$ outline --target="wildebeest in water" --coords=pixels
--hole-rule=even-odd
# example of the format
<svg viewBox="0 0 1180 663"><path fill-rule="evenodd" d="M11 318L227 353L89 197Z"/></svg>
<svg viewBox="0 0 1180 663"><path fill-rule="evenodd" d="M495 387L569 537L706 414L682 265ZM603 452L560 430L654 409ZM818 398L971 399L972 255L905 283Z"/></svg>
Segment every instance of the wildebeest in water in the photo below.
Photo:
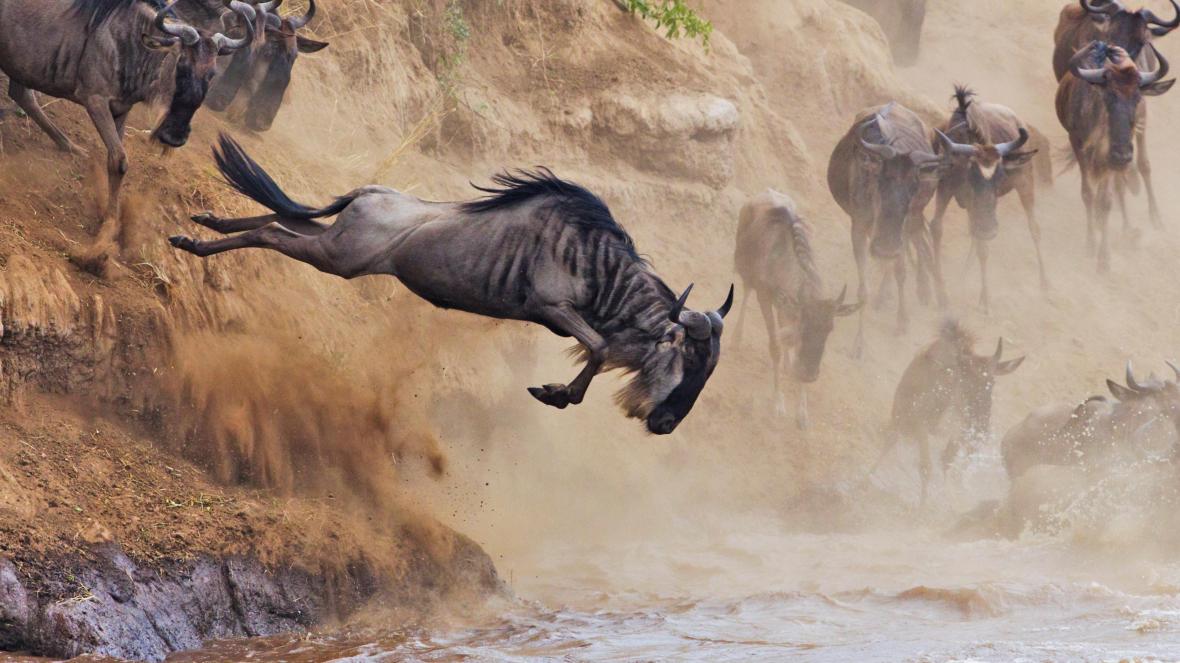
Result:
<svg viewBox="0 0 1180 663"><path fill-rule="evenodd" d="M905 244L917 248L919 270L930 269L932 262L924 211L934 194L940 177L950 162L949 155L941 157L933 153L931 145L932 136L926 124L913 112L895 103L863 110L831 154L828 170L828 184L834 199L852 219L851 236L858 272L858 301L866 302L868 256L892 262L898 289L898 328L903 331L908 325L905 291ZM861 309L855 352L859 357L864 345L864 308Z"/></svg>
<svg viewBox="0 0 1180 663"><path fill-rule="evenodd" d="M990 434L995 378L1013 373L1023 362L1024 356L1009 360L1003 360L1003 339L998 340L995 352L990 355L977 355L974 351L975 338L957 322L949 321L942 326L938 338L918 354L904 372L895 392L889 432L890 440L883 451L881 459L903 438L913 440L918 444L922 503L926 502L931 470L929 439L948 416L955 417L959 426L944 449L942 459L944 475L965 445L970 448Z"/></svg>
<svg viewBox="0 0 1180 663"><path fill-rule="evenodd" d="M701 313L685 307L692 285L678 298L638 254L632 241L601 200L585 188L558 178L546 169L495 176L496 188L481 188L489 196L465 203L428 202L382 186L362 186L318 210L292 201L234 140L223 135L214 156L222 174L235 189L275 212L269 215L240 219L221 219L207 213L192 217L198 224L234 237L202 242L178 235L169 239L174 246L202 257L240 248L268 248L345 279L381 273L395 276L414 293L437 306L491 317L539 323L560 336L576 338L585 367L571 383L529 388L540 402L559 408L581 403L594 375L617 367L635 375L616 397L628 416L645 420L649 432L670 434L690 411L719 361L724 320L733 302L733 287L720 309ZM315 219L337 215L331 226Z"/></svg>
<svg viewBox="0 0 1180 663"><path fill-rule="evenodd" d="M744 326L746 307L752 298L757 298L767 330L776 405L781 413L786 410L781 384L784 374L798 386L797 421L800 428L808 427L806 385L817 380L828 337L834 326L834 319L854 314L861 304L845 304L846 286L836 298L824 298L822 277L814 259L808 225L798 215L793 201L784 194L769 189L747 201L740 212L735 251L735 266L744 287L737 337L739 341Z"/></svg>
<svg viewBox="0 0 1180 663"><path fill-rule="evenodd" d="M1087 247L1097 251L1099 272L1109 270L1109 242L1107 226L1112 204L1112 183L1118 186L1129 174L1129 167L1134 158L1136 140L1145 147L1145 96L1161 95L1171 89L1176 80L1163 80L1169 70L1169 63L1149 44L1160 65L1154 71L1141 71L1125 50L1099 42L1093 42L1074 56L1070 63L1070 72L1060 81L1056 99L1056 110L1059 121L1068 132L1072 150L1081 172L1083 201L1087 212Z"/></svg>
<svg viewBox="0 0 1180 663"><path fill-rule="evenodd" d="M252 31L238 40L169 19L174 3L158 10L139 0L0 0L0 69L10 78L9 95L63 151L78 152L78 148L51 122L35 98L35 91L72 101L85 107L107 150L108 199L96 245L100 252L87 260L89 266L100 269L105 263L105 248L118 236L119 193L128 165L122 139L127 115L135 104L154 99L167 100L169 110L152 133L152 139L171 148L186 144L191 128L191 120L202 103L215 72L216 58L247 46L253 39ZM249 5L235 0L225 3L246 18L254 18L255 12Z"/></svg>

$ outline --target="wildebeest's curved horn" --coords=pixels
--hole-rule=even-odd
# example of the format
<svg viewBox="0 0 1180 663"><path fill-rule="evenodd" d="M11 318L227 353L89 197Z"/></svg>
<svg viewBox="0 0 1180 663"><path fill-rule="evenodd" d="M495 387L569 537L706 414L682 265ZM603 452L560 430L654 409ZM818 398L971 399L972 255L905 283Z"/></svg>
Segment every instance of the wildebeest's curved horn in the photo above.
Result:
<svg viewBox="0 0 1180 663"><path fill-rule="evenodd" d="M293 17L289 19L292 28L295 30L302 28L308 24L314 17L316 13L316 5L315 0L309 0L308 11L302 16Z"/></svg>
<svg viewBox="0 0 1180 663"><path fill-rule="evenodd" d="M274 13L281 5L283 0L271 0L267 2L257 3L256 8L260 11L268 13Z"/></svg>
<svg viewBox="0 0 1180 663"><path fill-rule="evenodd" d="M1029 139L1029 133L1024 127L1019 127L1019 137L1013 141L996 145L996 149L1000 156L1004 157L1018 150L1026 144Z"/></svg>
<svg viewBox="0 0 1180 663"><path fill-rule="evenodd" d="M226 0L225 6L249 21L253 22L256 18L256 12L255 7L241 0Z"/></svg>
<svg viewBox="0 0 1180 663"><path fill-rule="evenodd" d="M1140 87L1149 86L1159 81L1169 73L1170 66L1167 60L1152 43L1147 44L1159 61L1159 65L1154 72L1140 72Z"/></svg>
<svg viewBox="0 0 1180 663"><path fill-rule="evenodd" d="M699 340L705 340L710 338L712 334L712 322L707 314L695 311L683 310L679 316L678 323L685 328L687 334L692 338Z"/></svg>
<svg viewBox="0 0 1180 663"><path fill-rule="evenodd" d="M1178 382L1180 382L1180 367L1179 367L1170 360L1166 361L1167 365L1172 369L1176 377Z"/></svg>
<svg viewBox="0 0 1180 663"><path fill-rule="evenodd" d="M171 0L173 1L157 12L155 19L155 25L160 31L172 36L178 37L185 46L192 46L200 42L200 36L197 30L191 26L181 22L170 24L165 21L166 16L172 12L172 10L179 0Z"/></svg>
<svg viewBox="0 0 1180 663"><path fill-rule="evenodd" d="M1133 374L1132 362L1129 360L1127 361L1125 374L1127 386L1134 391L1138 392L1147 390L1147 387L1138 383Z"/></svg>
<svg viewBox="0 0 1180 663"><path fill-rule="evenodd" d="M898 154L897 150L891 146L872 143L869 142L862 137L860 140L862 147L872 153L886 160L895 158Z"/></svg>
<svg viewBox="0 0 1180 663"><path fill-rule="evenodd" d="M1166 22L1162 20L1150 10L1146 9L1141 10L1140 14L1147 23L1163 29L1162 31L1152 30L1154 36L1162 36L1174 29L1180 26L1180 4L1175 0L1171 0L1171 4L1176 14L1173 20Z"/></svg>
<svg viewBox="0 0 1180 663"><path fill-rule="evenodd" d="M222 33L216 33L212 39L220 54L224 55L240 49L252 43L256 35L255 31L254 22L256 15L254 8L239 0L232 0L230 4L231 8L243 17L247 33L243 38L235 39L227 36Z"/></svg>
<svg viewBox="0 0 1180 663"><path fill-rule="evenodd" d="M971 145L957 143L939 129L934 129L947 152L957 156L965 156L970 157L976 155L976 148Z"/></svg>
<svg viewBox="0 0 1180 663"><path fill-rule="evenodd" d="M999 337L997 345L996 350L992 358L992 365L998 365L1002 359L1003 349L1003 338Z"/></svg>
<svg viewBox="0 0 1180 663"><path fill-rule="evenodd" d="M722 319L724 319L732 307L734 300L734 291L735 289L732 283L725 301L720 308L715 311Z"/></svg>
<svg viewBox="0 0 1180 663"><path fill-rule="evenodd" d="M1112 15L1123 9L1121 3L1116 0L1110 0L1105 3L1096 4L1091 0L1080 0L1081 6L1089 13L1108 15Z"/></svg>
<svg viewBox="0 0 1180 663"><path fill-rule="evenodd" d="M683 311L687 300L695 284L690 283L671 310L669 316L670 320L675 323L680 323L681 312Z"/></svg>
<svg viewBox="0 0 1180 663"><path fill-rule="evenodd" d="M847 292L847 284L845 284L842 289L839 295L835 301L835 306L837 309L840 308L845 300Z"/></svg>

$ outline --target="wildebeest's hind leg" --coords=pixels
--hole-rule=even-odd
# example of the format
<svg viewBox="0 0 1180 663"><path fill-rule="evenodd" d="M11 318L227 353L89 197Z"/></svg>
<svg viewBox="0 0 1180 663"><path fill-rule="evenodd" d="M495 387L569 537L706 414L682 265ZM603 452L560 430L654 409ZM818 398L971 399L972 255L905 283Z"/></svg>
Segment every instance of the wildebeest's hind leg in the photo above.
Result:
<svg viewBox="0 0 1180 663"><path fill-rule="evenodd" d="M771 358L771 369L773 381L775 406L777 414L782 415L786 414L785 398L781 388L781 376L784 371L785 356L782 350L780 334L772 296L758 291L757 296L763 318L767 329L769 353Z"/></svg>
<svg viewBox="0 0 1180 663"><path fill-rule="evenodd" d="M205 257L232 250L247 248L265 248L277 251L289 257L311 265L325 272L345 276L333 271L331 261L327 260L319 249L321 240L317 237L311 237L299 234L278 223L271 224L220 240L200 241L183 236L174 236L169 238L169 242L175 247L201 257Z"/></svg>
<svg viewBox="0 0 1180 663"><path fill-rule="evenodd" d="M263 227L271 223L279 223L283 226L300 234L311 236L319 235L331 226L314 220L292 219L275 214L233 219L222 219L209 212L205 212L191 217L192 221L223 234L229 234L248 231Z"/></svg>
<svg viewBox="0 0 1180 663"><path fill-rule="evenodd" d="M1032 177L1027 177L1025 181L1016 188L1023 208L1026 214L1029 231L1033 242L1037 260L1042 291L1047 291L1050 287L1041 251L1041 231L1035 213L1035 184Z"/></svg>
<svg viewBox="0 0 1180 663"><path fill-rule="evenodd" d="M54 141L59 150L72 153L81 153L84 151L69 140L61 130L52 123L38 103L34 92L14 81L10 81L8 90L10 98Z"/></svg>
<svg viewBox="0 0 1180 663"><path fill-rule="evenodd" d="M578 375L569 385L557 384L548 384L541 387L531 387L527 390L535 398L545 404L562 409L571 404L580 404L593 378L597 375L605 361L605 341L568 303L546 308L542 314L550 327L561 330L573 337L586 348L589 354L586 364Z"/></svg>
<svg viewBox="0 0 1180 663"><path fill-rule="evenodd" d="M751 297L751 287L742 279L742 300L739 312L735 333L734 343L735 347L740 347L745 325L746 313L747 307Z"/></svg>

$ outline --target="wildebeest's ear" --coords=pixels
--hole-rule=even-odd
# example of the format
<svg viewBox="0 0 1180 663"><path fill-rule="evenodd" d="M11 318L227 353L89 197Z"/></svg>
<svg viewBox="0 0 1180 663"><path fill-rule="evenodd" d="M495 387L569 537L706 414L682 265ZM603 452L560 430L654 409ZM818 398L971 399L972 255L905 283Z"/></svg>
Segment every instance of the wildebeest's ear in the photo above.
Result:
<svg viewBox="0 0 1180 663"><path fill-rule="evenodd" d="M150 50L165 50L169 49L177 44L179 39L173 36L157 36L144 33L142 36L142 43L144 47Z"/></svg>
<svg viewBox="0 0 1180 663"><path fill-rule="evenodd" d="M310 54L317 52L329 46L329 42L323 42L314 40L300 36L296 36L298 52Z"/></svg>
<svg viewBox="0 0 1180 663"><path fill-rule="evenodd" d="M1033 150L1025 152L1019 152L1008 155L1004 157L1004 163L1006 167L1016 167L1025 165L1037 154L1038 150Z"/></svg>
<svg viewBox="0 0 1180 663"><path fill-rule="evenodd" d="M1169 91L1175 83L1177 79L1173 79L1155 83L1142 87L1141 90L1142 94L1146 96L1159 96Z"/></svg>
<svg viewBox="0 0 1180 663"><path fill-rule="evenodd" d="M1000 376L1007 375L1015 371L1024 361L1026 357L1022 356L1015 359L999 362L995 369L995 375Z"/></svg>
<svg viewBox="0 0 1180 663"><path fill-rule="evenodd" d="M1134 400L1137 396L1136 392L1120 385L1112 380L1108 379L1106 381L1108 388L1114 397L1120 401L1127 401Z"/></svg>

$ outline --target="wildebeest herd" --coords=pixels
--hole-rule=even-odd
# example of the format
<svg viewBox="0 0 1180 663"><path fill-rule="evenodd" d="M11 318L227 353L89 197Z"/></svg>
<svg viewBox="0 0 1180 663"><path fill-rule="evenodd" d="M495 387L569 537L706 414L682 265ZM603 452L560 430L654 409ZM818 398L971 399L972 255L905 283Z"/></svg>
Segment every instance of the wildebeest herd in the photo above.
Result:
<svg viewBox="0 0 1180 663"><path fill-rule="evenodd" d="M571 382L528 389L539 402L558 408L580 404L596 374L619 367L633 376L616 398L628 416L643 420L651 433L668 434L688 415L719 361L725 317L734 303L734 289L716 310L696 311L687 307L691 284L679 296L659 278L600 198L544 169L498 175L485 197L462 203L429 202L382 186L363 186L318 209L297 203L234 140L223 134L214 154L219 170L233 188L272 211L258 217L227 219L205 212L191 220L227 237L211 241L172 236L171 245L201 257L241 248L268 248L342 278L388 273L431 304L484 316L532 322L578 342L583 369ZM1035 208L1037 186L1053 180L1048 140L1009 107L981 100L967 86L954 87L954 109L936 128L896 101L858 112L832 152L827 173L831 196L851 220L851 245L858 273L856 300L824 283L812 246L811 230L788 195L770 191L755 196L742 208L737 225L735 267L742 283L741 321L751 300L757 300L769 334L770 373L779 414L787 410L784 385L793 385L799 427L808 427L805 385L818 379L827 341L838 319L859 313L854 355L863 353L870 259L883 264L897 287L897 326L907 328L906 268L913 265L920 300L948 305L942 262L943 221L952 200L965 210L982 277L981 306L988 310L988 243L998 234L997 200L1015 191L1025 211L1042 287L1049 288ZM151 137L176 148L187 142L194 113L203 103L254 131L267 131L279 111L298 54L316 52L327 45L298 34L316 15L314 0L303 14L283 17L275 0L0 0L0 67L10 78L10 97L65 151L77 149L43 112L33 92L69 99L86 108L108 150L109 198L98 245L116 233L119 188L128 166L121 139L127 114L138 103L158 99L168 109ZM1101 272L1109 269L1108 215L1137 177L1145 184L1153 223L1160 223L1146 151L1146 97L1169 91L1168 63L1151 42L1180 26L1180 3L1169 21L1145 10L1131 12L1117 0L1077 0L1061 11L1052 65L1059 81L1056 108L1081 174L1089 246ZM953 321L909 364L896 391L887 447L904 438L919 445L923 500L931 468L929 440L944 417L958 418L961 432L942 453L944 468L989 432L995 379L1017 369L1024 358L1004 359L1002 339L992 353L976 354L972 334ZM1074 463L1084 448L1138 434L1159 418L1180 427L1180 380L1136 379L1128 366L1125 386L1110 384L1115 403L1099 397L1034 413L1003 440L1004 464L1015 474L1029 463ZM925 2L907 0L903 23L921 25ZM902 61L918 52L915 43L896 52ZM925 212L933 200L936 212L928 223Z"/></svg>

